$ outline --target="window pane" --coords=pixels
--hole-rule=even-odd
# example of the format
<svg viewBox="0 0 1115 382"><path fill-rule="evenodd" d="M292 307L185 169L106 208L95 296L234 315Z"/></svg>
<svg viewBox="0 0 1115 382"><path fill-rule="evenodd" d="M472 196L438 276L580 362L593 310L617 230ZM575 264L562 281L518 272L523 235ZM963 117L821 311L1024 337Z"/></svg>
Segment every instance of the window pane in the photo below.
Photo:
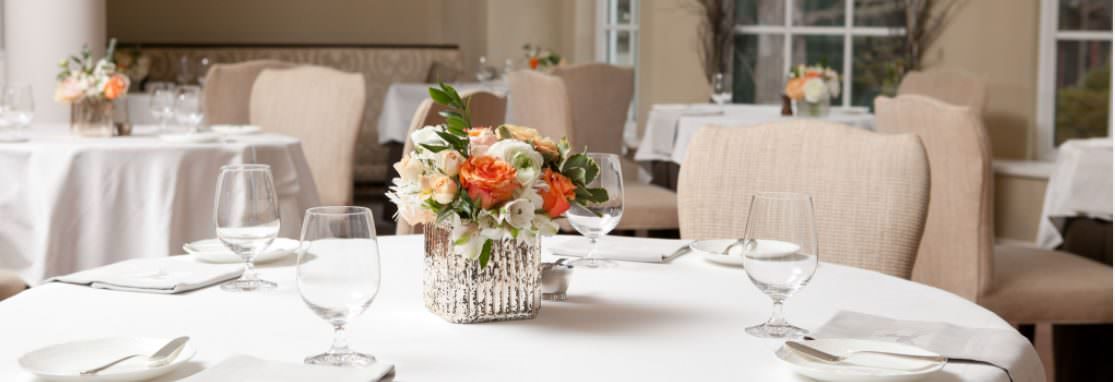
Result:
<svg viewBox="0 0 1115 382"><path fill-rule="evenodd" d="M611 0L613 6L615 7L612 13L611 23L616 24L631 24L632 20L632 0Z"/></svg>
<svg viewBox="0 0 1115 382"><path fill-rule="evenodd" d="M905 27L905 2L892 0L855 0L854 21L854 26L885 27L889 27L900 28Z"/></svg>
<svg viewBox="0 0 1115 382"><path fill-rule="evenodd" d="M894 95L901 78L902 69L905 64L902 55L902 48L904 44L904 36L853 37L853 69L851 98L851 105L873 108L874 98L881 94Z"/></svg>
<svg viewBox="0 0 1115 382"><path fill-rule="evenodd" d="M1058 145L1067 139L1091 137L1108 135L1110 106L1111 41L1058 41L1057 46L1056 99L1055 122L1055 144Z"/></svg>
<svg viewBox="0 0 1115 382"><path fill-rule="evenodd" d="M737 0L735 8L736 20L736 25L785 25L785 1L759 0Z"/></svg>
<svg viewBox="0 0 1115 382"><path fill-rule="evenodd" d="M811 35L797 35L792 37L791 65L810 65L821 64L829 67L844 77L843 64L843 36ZM834 105L840 105L846 92L842 88L841 95L832 101Z"/></svg>
<svg viewBox="0 0 1115 382"><path fill-rule="evenodd" d="M1059 21L1058 25L1060 30L1103 30L1110 31L1112 28L1112 0L1059 0Z"/></svg>
<svg viewBox="0 0 1115 382"><path fill-rule="evenodd" d="M740 103L780 103L783 86L786 78L783 58L784 36L779 34L741 34L735 36L735 42L733 62L733 102Z"/></svg>
<svg viewBox="0 0 1115 382"><path fill-rule="evenodd" d="M633 32L627 31L609 31L609 63L619 65L634 66L635 49L634 36Z"/></svg>
<svg viewBox="0 0 1115 382"><path fill-rule="evenodd" d="M793 24L803 26L845 26L845 4L844 0L797 0L793 2Z"/></svg>

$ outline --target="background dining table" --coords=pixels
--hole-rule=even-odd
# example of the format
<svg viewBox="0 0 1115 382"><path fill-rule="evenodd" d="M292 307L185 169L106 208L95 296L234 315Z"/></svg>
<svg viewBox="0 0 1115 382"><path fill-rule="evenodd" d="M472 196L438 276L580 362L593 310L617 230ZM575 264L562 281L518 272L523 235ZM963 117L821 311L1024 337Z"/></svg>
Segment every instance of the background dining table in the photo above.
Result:
<svg viewBox="0 0 1115 382"><path fill-rule="evenodd" d="M368 312L349 322L350 346L394 364L398 381L474 380L499 381L641 380L646 381L696 380L805 381L774 355L781 341L755 338L744 332L746 327L764 321L770 313L771 301L750 283L742 267L713 264L690 252L669 263L623 263L619 267L601 270L574 270L566 302L545 301L536 319L465 325L447 323L424 308L422 294L423 238L416 235L380 237L381 283L379 293ZM15 362L24 353L55 343L111 336L172 337L188 335L198 352L190 363L158 381L172 381L208 368L231 356L245 354L269 360L298 363L306 356L326 349L331 339L331 326L317 316L298 298L293 257L277 263L258 267L263 278L278 282L278 289L262 293L230 293L215 287L177 295L120 292L56 283L39 286L0 303L0 339L0 381L27 381L32 379ZM936 321L969 327L1013 330L1010 325L986 309L945 291L870 271L822 262L811 282L788 300L785 311L791 323L815 329L841 309L906 320ZM989 365L950 363L925 381L1009 381L1003 371ZM1014 380L1043 380L1042 368L1032 347L1020 337L1015 348L994 350L1019 353L1026 362ZM679 240L633 239L651 241L666 253L687 243ZM543 240L544 251L557 238Z"/></svg>
<svg viewBox="0 0 1115 382"><path fill-rule="evenodd" d="M150 126L138 126L134 136L106 138L85 138L72 135L66 125L38 125L28 129L29 142L0 143L0 174L4 174L0 194L0 267L17 270L24 279L33 285L47 278L133 258L166 256L179 252L185 242L215 237L213 214L216 180L222 165L244 163L270 164L280 201L282 237L297 237L303 211L318 204L317 191L298 139L277 134L262 134L222 137L219 141L204 143L170 142L159 138Z"/></svg>

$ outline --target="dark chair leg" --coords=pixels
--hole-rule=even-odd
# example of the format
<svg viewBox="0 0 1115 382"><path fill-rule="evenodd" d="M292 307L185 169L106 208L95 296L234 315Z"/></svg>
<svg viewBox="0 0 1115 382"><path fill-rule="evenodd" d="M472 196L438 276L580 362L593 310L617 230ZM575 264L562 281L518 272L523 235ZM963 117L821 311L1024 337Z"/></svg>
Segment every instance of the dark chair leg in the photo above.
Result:
<svg viewBox="0 0 1115 382"><path fill-rule="evenodd" d="M1083 382L1094 381L1112 381L1112 324L1099 324L1097 325L1053 325L1053 348L1054 352L1055 376L1054 381L1079 381Z"/></svg>
<svg viewBox="0 0 1115 382"><path fill-rule="evenodd" d="M1019 331L1032 345L1035 340L1035 324L1021 324L1017 326Z"/></svg>

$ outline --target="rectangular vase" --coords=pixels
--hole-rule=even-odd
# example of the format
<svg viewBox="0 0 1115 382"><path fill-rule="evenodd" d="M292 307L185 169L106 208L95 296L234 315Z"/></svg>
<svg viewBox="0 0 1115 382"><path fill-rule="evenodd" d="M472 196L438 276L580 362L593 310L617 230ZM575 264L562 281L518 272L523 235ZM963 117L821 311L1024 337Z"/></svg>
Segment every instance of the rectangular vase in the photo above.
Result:
<svg viewBox="0 0 1115 382"><path fill-rule="evenodd" d="M113 102L105 100L83 100L85 99L71 103L71 130L76 135L86 137L112 137L115 133L115 128L112 115L113 109Z"/></svg>
<svg viewBox="0 0 1115 382"><path fill-rule="evenodd" d="M530 319L537 316L541 303L541 262L540 239L536 238L522 244L510 238L494 241L490 259L486 267L480 267L479 261L454 254L450 234L452 228L442 225L428 225L425 230L425 248L423 285L425 306L432 312L452 323L474 323L505 320Z"/></svg>

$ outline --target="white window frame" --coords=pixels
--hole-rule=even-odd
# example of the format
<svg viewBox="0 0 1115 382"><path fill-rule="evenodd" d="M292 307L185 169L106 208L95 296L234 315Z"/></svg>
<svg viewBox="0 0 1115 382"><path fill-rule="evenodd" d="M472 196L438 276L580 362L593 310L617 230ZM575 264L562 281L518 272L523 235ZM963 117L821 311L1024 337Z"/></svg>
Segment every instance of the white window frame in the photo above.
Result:
<svg viewBox="0 0 1115 382"><path fill-rule="evenodd" d="M889 27L862 27L854 26L855 7L854 0L845 0L845 18L843 26L795 26L793 22L794 0L783 0L785 9L783 24L779 25L736 25L734 29L735 35L783 35L783 73L789 73L791 66L793 36L843 36L843 68L841 73L843 100L841 106L846 108L851 107L852 95L853 65L853 37L879 37L902 36L906 34L905 28Z"/></svg>
<svg viewBox="0 0 1115 382"><path fill-rule="evenodd" d="M631 0L631 15L632 19L630 24L619 24L612 21L608 16L615 13L608 9L611 1L607 0L597 0L596 25L596 36L595 57L598 62L616 64L613 59L615 56L615 43L618 33L613 32L625 31L630 32L632 48L632 66L637 68L638 56L638 30L639 0ZM609 42L609 35L613 37Z"/></svg>
<svg viewBox="0 0 1115 382"><path fill-rule="evenodd" d="M1056 73L1057 41L1112 41L1112 31L1060 31L1058 23L1059 17L1059 0L1042 0L1040 12L1039 61L1036 108L1037 158L1043 160L1055 160L1057 149L1055 145ZM1109 104L1109 117L1108 134L1110 137L1112 122L1111 117L1112 113Z"/></svg>

